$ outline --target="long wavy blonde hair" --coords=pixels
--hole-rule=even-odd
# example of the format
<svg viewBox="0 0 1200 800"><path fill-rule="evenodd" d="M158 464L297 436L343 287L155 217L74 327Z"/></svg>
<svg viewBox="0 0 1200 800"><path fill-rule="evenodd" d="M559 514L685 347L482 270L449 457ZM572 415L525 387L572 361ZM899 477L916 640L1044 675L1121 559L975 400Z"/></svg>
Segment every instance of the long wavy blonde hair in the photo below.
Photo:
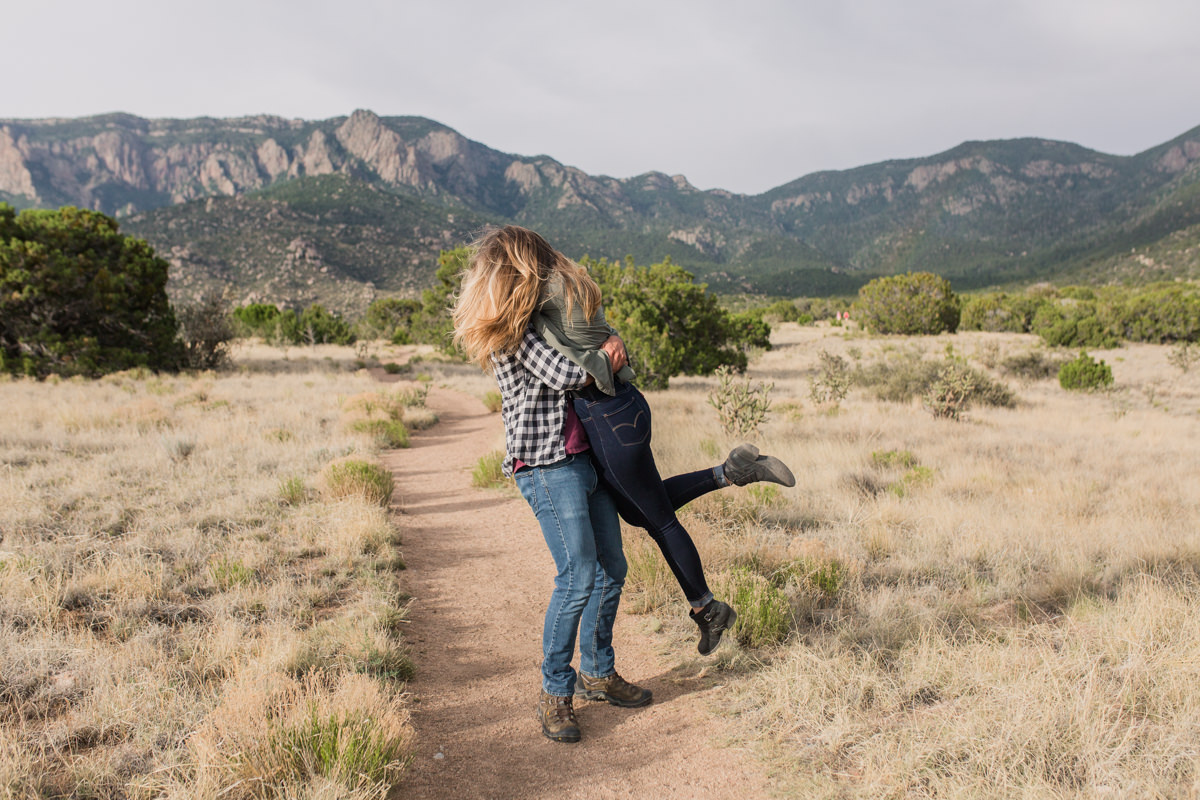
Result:
<svg viewBox="0 0 1200 800"><path fill-rule="evenodd" d="M575 303L580 303L589 319L600 306L601 294L599 287L583 268L552 247L538 233L518 226L487 229L470 247L471 255L452 314L454 325L454 340L472 360L486 370L491 369L491 358L495 354L516 352L533 312L537 309L543 284L553 276L561 277L568 316Z"/></svg>

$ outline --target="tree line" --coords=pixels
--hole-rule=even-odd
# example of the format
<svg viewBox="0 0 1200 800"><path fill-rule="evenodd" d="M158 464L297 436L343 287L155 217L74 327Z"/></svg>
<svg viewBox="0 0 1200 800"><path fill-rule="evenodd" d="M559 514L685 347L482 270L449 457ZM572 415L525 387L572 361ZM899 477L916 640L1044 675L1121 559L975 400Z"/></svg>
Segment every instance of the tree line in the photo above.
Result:
<svg viewBox="0 0 1200 800"><path fill-rule="evenodd" d="M426 343L452 353L450 309L470 253L462 247L440 254L433 285L417 298L386 298L374 301L361 318L352 321L318 304L295 310L257 302L231 309L217 294L190 305L172 306L166 293L169 266L145 241L120 234L117 221L98 212L74 208L21 211L0 203L0 373L37 377L81 375L94 376L135 367L163 370L218 367L227 358L230 341L239 336L258 336L278 345L350 344L359 339L385 339L397 344ZM620 330L645 388L664 388L673 374L709 374L723 364L744 371L749 349L769 347L769 326L758 312L731 313L689 273L668 260L647 266L583 259L602 289L610 323Z"/></svg>
<svg viewBox="0 0 1200 800"><path fill-rule="evenodd" d="M452 353L450 309L469 255L463 247L441 253L432 285L418 298L385 298L373 302L360 319L349 320L317 303L298 310L258 302L231 309L216 295L191 305L173 307L165 294L169 265L143 240L121 234L116 220L98 212L74 208L16 211L0 202L0 373L44 377L52 374L93 376L134 367L162 370L218 367L228 355L229 342L237 336L258 336L280 345L350 344L359 339L431 344ZM1200 341L1200 287L1182 282L1136 287L1037 286L1021 291L956 295L947 279L924 271L877 278L864 285L855 298L777 300L729 310L691 274L669 260L641 267L630 258L615 262L585 258L580 260L601 286L609 322L620 331L644 388L665 388L671 376L682 374L710 375L721 365L743 371L754 348L768 349L771 321L809 323L827 318L839 325L847 314L866 329L881 334L937 334L961 329L1034 333L1051 346L1105 348L1124 340L1161 343Z"/></svg>
<svg viewBox="0 0 1200 800"><path fill-rule="evenodd" d="M1137 286L1054 286L1042 283L1023 290L955 294L948 279L926 272L909 273L877 278L862 286L856 298L814 301L808 298L775 301L749 310L767 319L805 323L823 319L837 320L845 312L866 330L879 334L930 335L967 330L1037 334L1048 346L1110 348L1124 341L1164 344L1200 341L1200 284L1169 282Z"/></svg>

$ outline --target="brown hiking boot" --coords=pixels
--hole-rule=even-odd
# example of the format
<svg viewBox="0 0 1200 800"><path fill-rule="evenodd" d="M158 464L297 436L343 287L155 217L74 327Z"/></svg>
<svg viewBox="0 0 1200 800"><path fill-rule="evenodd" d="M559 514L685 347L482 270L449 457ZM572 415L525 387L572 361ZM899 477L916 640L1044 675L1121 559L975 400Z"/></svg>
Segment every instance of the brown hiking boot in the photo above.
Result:
<svg viewBox="0 0 1200 800"><path fill-rule="evenodd" d="M615 672L604 678L593 678L578 672L575 697L595 700L604 700L611 704L621 707L630 708L643 706L651 702L653 694L650 690L637 686L626 681Z"/></svg>
<svg viewBox="0 0 1200 800"><path fill-rule="evenodd" d="M538 714L544 735L552 740L562 742L580 742L581 733L574 714L572 696L561 697L552 695L542 691L538 707Z"/></svg>

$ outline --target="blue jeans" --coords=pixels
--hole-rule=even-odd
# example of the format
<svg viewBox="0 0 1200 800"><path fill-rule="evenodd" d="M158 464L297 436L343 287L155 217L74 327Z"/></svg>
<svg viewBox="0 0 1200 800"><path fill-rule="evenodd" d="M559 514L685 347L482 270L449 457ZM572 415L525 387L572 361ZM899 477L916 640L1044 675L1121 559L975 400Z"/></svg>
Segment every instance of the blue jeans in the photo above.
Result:
<svg viewBox="0 0 1200 800"><path fill-rule="evenodd" d="M546 615L543 634L543 689L551 695L568 696L575 692L576 673L571 666L578 630L581 672L591 677L607 677L615 671L615 658L612 646L613 626L627 570L621 539L620 523L612 498L601 484L588 454L577 454L545 467L525 466L514 475L518 487L535 514L558 571Z"/></svg>
<svg viewBox="0 0 1200 800"><path fill-rule="evenodd" d="M634 385L619 383L616 396L611 397L594 389L581 391L574 401L574 408L588 436L594 458L600 468L602 481L611 488L620 516L632 525L646 529L659 548L691 605L700 609L712 599L699 554L690 536L675 514L675 510L696 497L719 488L712 468L672 477L663 482L657 469L651 450L651 416L649 406L641 392Z"/></svg>

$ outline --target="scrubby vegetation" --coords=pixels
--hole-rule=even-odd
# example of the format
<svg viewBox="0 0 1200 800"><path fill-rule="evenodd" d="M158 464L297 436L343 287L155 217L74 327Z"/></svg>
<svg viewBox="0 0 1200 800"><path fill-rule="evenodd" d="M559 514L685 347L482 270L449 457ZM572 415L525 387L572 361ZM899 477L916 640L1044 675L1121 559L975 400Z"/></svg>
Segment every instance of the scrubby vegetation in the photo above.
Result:
<svg viewBox="0 0 1200 800"><path fill-rule="evenodd" d="M210 293L194 304L177 307L176 314L179 325L179 335L183 350L183 362L186 367L196 370L209 370L223 368L229 364L233 344L237 333L228 303L220 293Z"/></svg>
<svg viewBox="0 0 1200 800"><path fill-rule="evenodd" d="M770 408L770 392L773 385L759 382L752 385L748 378L735 378L733 371L728 367L719 367L716 371L717 386L708 394L708 404L717 410L723 431L727 434L741 438L756 436Z"/></svg>
<svg viewBox="0 0 1200 800"><path fill-rule="evenodd" d="M1055 378L1066 356L1026 334L958 333L948 354L945 339L873 340L843 329L783 326L773 349L752 364L747 377L774 383L773 396L795 404L823 367L822 352L854 362L855 381L835 414L771 416L762 427L762 446L794 468L798 486L734 488L699 498L680 517L697 542L713 586L749 611L716 661L731 689L735 724L770 753L797 796L875 797L942 796L1096 797L1111 785L1159 796L1186 795L1198 776L1191 754L1200 672L1170 665L1200 663L1200 629L1194 623L1200 566L1200 500L1186 481L1200 417L1200 382L1170 365L1166 345L1128 344L1110 363L1115 385L1126 386L1126 408L1114 415L1107 395L1063 391ZM658 463L664 475L693 468L731 445L699 388L652 395ZM631 530L626 538L631 568L625 608L655 615L681 638L689 635L678 588L643 534ZM925 410L924 393L949 366L1001 386L1000 375L1022 379L1019 386L973 404L970 424L946 425Z"/></svg>
<svg viewBox="0 0 1200 800"><path fill-rule="evenodd" d="M940 359L927 359L922 349L911 347L906 349L886 349L880 358L858 368L854 374L854 383L872 391L877 399L897 403L907 403L918 397L934 416L956 419L973 404L1010 408L1016 404L1016 397L1008 387L982 370L972 366L949 347Z"/></svg>
<svg viewBox="0 0 1200 800"><path fill-rule="evenodd" d="M378 384L335 363L317 360L305 366L274 361L272 371L159 377L144 369L115 373L96 381L0 381L0 462L6 466L0 501L0 797L298 797L379 798L405 769L414 744L403 687L413 670L398 622L406 612L399 530L385 507L393 478L375 462L376 444L344 424L353 414L345 398L375 394Z"/></svg>
<svg viewBox="0 0 1200 800"><path fill-rule="evenodd" d="M641 268L630 259L621 264L586 259L582 261L599 284L603 294L608 322L619 331L643 389L666 388L670 378L678 374L708 375L724 365L739 372L745 369L750 348L769 348L770 327L755 311L733 314L723 309L715 296L707 292L706 285L694 282L694 276L667 260Z"/></svg>
<svg viewBox="0 0 1200 800"><path fill-rule="evenodd" d="M810 381L809 396L814 403L820 405L831 404L835 406L845 399L851 384L851 375L848 362L842 356L832 354L825 350L819 352L820 368Z"/></svg>
<svg viewBox="0 0 1200 800"><path fill-rule="evenodd" d="M494 450L480 457L472 471L472 485L481 488L515 487L512 479L503 475L502 468L505 452L501 450Z"/></svg>
<svg viewBox="0 0 1200 800"><path fill-rule="evenodd" d="M269 342L286 345L349 344L355 342L356 336L350 324L337 313L329 311L319 304L313 304L299 311L292 309L281 310L273 305L254 303L234 309L232 313L242 336L258 336Z"/></svg>
<svg viewBox="0 0 1200 800"><path fill-rule="evenodd" d="M854 305L854 316L867 330L884 334L936 334L957 331L960 318L960 302L946 279L928 272L909 273L874 279L860 289L858 299Z"/></svg>
<svg viewBox="0 0 1200 800"><path fill-rule="evenodd" d="M1058 374L1059 384L1066 390L1092 390L1104 388L1113 383L1112 369L1103 361L1097 361L1085 352L1081 350L1077 358L1062 365Z"/></svg>
<svg viewBox="0 0 1200 800"><path fill-rule="evenodd" d="M1169 283L1132 288L1115 286L1058 288L1043 284L1022 292L1003 292L975 295L965 300L961 324L964 330L1004 331L1034 333L1050 346L1102 348L1114 347L1120 341L1166 343L1200 341L1200 287L1189 283Z"/></svg>

